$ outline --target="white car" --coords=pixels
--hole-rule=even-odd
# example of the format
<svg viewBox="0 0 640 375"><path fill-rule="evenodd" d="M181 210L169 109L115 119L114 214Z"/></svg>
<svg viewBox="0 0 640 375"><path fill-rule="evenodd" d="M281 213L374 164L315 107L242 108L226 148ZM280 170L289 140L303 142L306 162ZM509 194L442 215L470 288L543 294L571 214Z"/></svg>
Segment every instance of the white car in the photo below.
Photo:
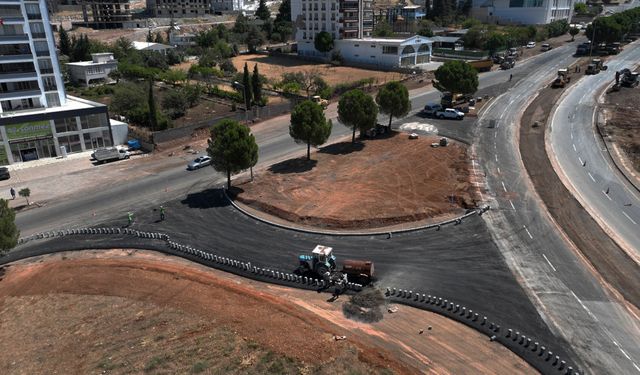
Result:
<svg viewBox="0 0 640 375"><path fill-rule="evenodd" d="M193 161L188 164L187 169L190 170L195 170L203 167L208 166L211 164L211 158L208 156L200 156Z"/></svg>
<svg viewBox="0 0 640 375"><path fill-rule="evenodd" d="M464 117L464 113L455 109L451 108L445 108L447 109L437 111L435 114L435 117L442 119L446 118L451 119L455 119L462 120Z"/></svg>
<svg viewBox="0 0 640 375"><path fill-rule="evenodd" d="M528 43L527 43L526 47L529 48L534 48L536 45L536 43L532 41Z"/></svg>

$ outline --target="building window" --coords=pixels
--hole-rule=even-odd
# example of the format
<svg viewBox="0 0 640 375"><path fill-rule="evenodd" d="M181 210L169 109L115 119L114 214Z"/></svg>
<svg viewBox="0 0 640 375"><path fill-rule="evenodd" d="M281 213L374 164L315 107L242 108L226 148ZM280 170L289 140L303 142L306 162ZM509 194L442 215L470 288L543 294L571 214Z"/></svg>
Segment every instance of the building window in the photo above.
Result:
<svg viewBox="0 0 640 375"><path fill-rule="evenodd" d="M70 152L78 152L82 151L82 147L80 141L80 136L78 135L68 135L70 136L66 136L58 137L58 141L60 146L65 146L67 151Z"/></svg>
<svg viewBox="0 0 640 375"><path fill-rule="evenodd" d="M354 44L354 47L359 47L359 44Z"/></svg>
<svg viewBox="0 0 640 375"><path fill-rule="evenodd" d="M47 106L50 107L56 107L61 105L58 94L56 93L52 93L54 94L46 94L45 97L47 102Z"/></svg>
<svg viewBox="0 0 640 375"><path fill-rule="evenodd" d="M397 55L398 53L398 47L396 46L382 46L382 53L385 54L390 54Z"/></svg>
<svg viewBox="0 0 640 375"><path fill-rule="evenodd" d="M105 116L96 114L96 115L81 116L80 118L81 124L81 128L84 129L88 129L102 127L107 127L108 125L106 122L106 118Z"/></svg>
<svg viewBox="0 0 640 375"><path fill-rule="evenodd" d="M70 117L72 118L68 118L58 119L54 120L56 131L56 133L77 132L78 130L77 122L75 117Z"/></svg>

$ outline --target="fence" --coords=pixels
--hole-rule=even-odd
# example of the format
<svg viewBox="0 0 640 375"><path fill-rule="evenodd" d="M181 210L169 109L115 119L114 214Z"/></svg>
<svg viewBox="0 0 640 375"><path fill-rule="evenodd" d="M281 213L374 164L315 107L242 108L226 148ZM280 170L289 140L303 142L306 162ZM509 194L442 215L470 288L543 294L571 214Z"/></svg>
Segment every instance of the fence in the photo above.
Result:
<svg viewBox="0 0 640 375"><path fill-rule="evenodd" d="M478 60L487 59L489 55L488 51L458 51L447 49L438 48L434 48L432 52L432 56L446 57L464 59L474 60Z"/></svg>

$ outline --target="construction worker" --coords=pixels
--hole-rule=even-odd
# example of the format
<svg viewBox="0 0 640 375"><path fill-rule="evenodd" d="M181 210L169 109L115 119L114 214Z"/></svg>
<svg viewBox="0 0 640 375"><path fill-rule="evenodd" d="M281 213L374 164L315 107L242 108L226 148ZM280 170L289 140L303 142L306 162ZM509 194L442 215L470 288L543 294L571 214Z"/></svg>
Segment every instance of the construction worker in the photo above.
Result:
<svg viewBox="0 0 640 375"><path fill-rule="evenodd" d="M160 208L160 217L161 221L164 221L165 217L165 210L164 206L161 205Z"/></svg>
<svg viewBox="0 0 640 375"><path fill-rule="evenodd" d="M512 73L511 75L510 73L509 80L510 81L511 81L513 77Z"/></svg>
<svg viewBox="0 0 640 375"><path fill-rule="evenodd" d="M128 220L128 224L129 226L132 225L134 220L134 216L132 212L128 212L127 214Z"/></svg>
<svg viewBox="0 0 640 375"><path fill-rule="evenodd" d="M12 197L12 200L15 200L16 194L16 192L14 188L12 186L10 189L10 193Z"/></svg>

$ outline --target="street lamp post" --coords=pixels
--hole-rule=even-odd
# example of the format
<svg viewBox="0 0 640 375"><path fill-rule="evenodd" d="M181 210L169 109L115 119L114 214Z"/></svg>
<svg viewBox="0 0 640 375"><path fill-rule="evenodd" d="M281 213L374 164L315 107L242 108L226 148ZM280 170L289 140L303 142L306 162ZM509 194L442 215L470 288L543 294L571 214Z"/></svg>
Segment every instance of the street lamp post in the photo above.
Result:
<svg viewBox="0 0 640 375"><path fill-rule="evenodd" d="M238 87L238 86L242 88L243 98L243 99L245 106L245 123L248 124L248 110L246 93L246 89L245 85L238 82L239 81L234 81L233 83L234 87Z"/></svg>

